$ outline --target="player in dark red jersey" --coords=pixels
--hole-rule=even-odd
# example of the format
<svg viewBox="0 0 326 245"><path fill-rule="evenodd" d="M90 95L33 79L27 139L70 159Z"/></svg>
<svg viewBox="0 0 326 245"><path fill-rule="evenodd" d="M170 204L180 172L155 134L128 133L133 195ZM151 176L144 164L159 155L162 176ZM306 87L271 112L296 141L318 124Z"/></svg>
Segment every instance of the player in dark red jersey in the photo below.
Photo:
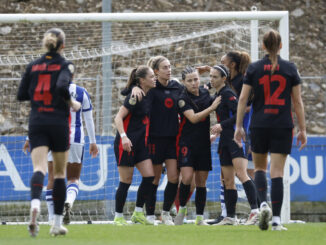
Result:
<svg viewBox="0 0 326 245"><path fill-rule="evenodd" d="M168 225L174 225L172 218L170 215L170 210L176 195L178 186L179 172L177 168L176 151L176 138L178 130L179 120L178 122L177 100L184 87L177 81L171 78L171 66L170 61L165 57L161 56L151 57L148 64L153 70L157 78L156 87L150 91L148 95L150 98L152 107L150 115L149 144L151 157L153 164L155 176L153 183L154 190L153 195L146 204L146 210L147 218L150 222L154 222L155 218L154 214L156 199L156 193L161 176L163 163L165 163L168 181L167 185L164 192L164 198L162 216L162 223Z"/></svg>
<svg viewBox="0 0 326 245"><path fill-rule="evenodd" d="M175 219L175 225L182 225L186 212L186 205L190 189L190 184L195 173L196 191L196 195L195 199L196 207L196 225L208 225L203 219L203 214L206 201L206 181L210 170L212 170L210 135L209 129L210 125L209 114L216 109L220 102L220 97L213 100L207 90L199 86L200 82L198 73L196 69L188 66L182 73L182 78L185 88L178 101L178 105L181 116L181 121L177 138L177 144L178 166L181 170L182 179L180 185L180 194L179 192L180 207L177 215Z"/></svg>
<svg viewBox="0 0 326 245"><path fill-rule="evenodd" d="M28 134L30 142L32 162L33 162L33 175L31 179L31 210L29 228L30 236L36 236L39 230L37 219L40 212L40 198L42 191L43 183L47 168L47 155L49 150L52 150L54 163L54 185L53 189L54 211L55 215L54 219L54 223L50 230L50 234L55 235L63 235L67 233L67 229L62 226L62 216L66 195L65 176L69 145L69 125L68 121L69 113L69 105L75 110L80 109L80 103L70 98L68 87L74 72L74 65L63 58L60 54L64 47L65 43L65 34L61 29L53 28L46 32L43 39L43 45L47 51L42 57L30 63L27 67L20 84L17 97L19 101L27 100L31 100L31 111L29 119L29 127Z"/></svg>
<svg viewBox="0 0 326 245"><path fill-rule="evenodd" d="M127 224L123 216L123 208L126 200L129 187L131 183L135 165L142 176L142 181L138 190L135 210L131 218L132 222L144 224L151 224L144 215L143 210L144 203L151 195L153 190L152 185L154 178L154 173L151 159L149 154L148 145L149 120L150 106L148 97L144 96L140 102L129 93L115 118L115 123L118 131L115 139L114 146L115 153L120 179L119 187L116 192L116 210L114 222L117 225L125 225ZM127 83L126 90L130 90L130 86L138 86L144 91L145 95L155 86L155 78L153 70L147 66L140 66L132 70L129 79Z"/></svg>
<svg viewBox="0 0 326 245"><path fill-rule="evenodd" d="M251 208L251 212L249 218L245 224L250 225L255 224L258 219L258 209L256 199L256 191L254 183L248 176L246 171L248 163L244 149L240 147L233 141L235 118L236 120L237 98L234 92L226 83L227 79L229 75L228 70L224 65L215 65L210 71L211 86L216 89L216 97L221 95L221 103L216 110L216 112L218 123L212 127L212 134L220 135L218 150L225 188L224 193L224 198L226 206L227 216L217 225L233 225L237 224L235 216L235 212L237 200L237 192L235 184L235 176L237 176L242 183L249 203Z"/></svg>
<svg viewBox="0 0 326 245"><path fill-rule="evenodd" d="M247 68L251 61L250 57L248 53L244 51L230 51L224 55L221 59L221 63L227 67L229 71L229 75L226 82L231 89L236 93L237 99L240 94L242 88L243 82L243 78L245 74ZM224 194L225 190L223 178L223 174L221 173L220 195L221 207L221 215L216 219L207 223L212 224L216 224L223 220L227 215L227 210L226 210ZM250 152L248 148L250 142L246 142L246 155L249 161L247 168L247 172L252 179L254 178L254 168ZM244 127L247 128L249 123L249 117L250 119L249 112L251 107L249 105L246 110L248 112L245 117L244 122ZM211 66L201 66L197 68L200 73L207 72L211 70ZM210 83L206 85L211 89L211 85Z"/></svg>
<svg viewBox="0 0 326 245"><path fill-rule="evenodd" d="M260 229L264 230L268 229L268 222L271 215L271 211L267 203L267 181L266 177L267 165L267 158L269 151L271 154L271 165L270 169L271 181L271 196L273 216L272 221L272 230L282 230L286 229L281 224L280 215L283 198L283 171L287 155L291 153L293 122L291 112L291 98L298 121L299 129L297 137L297 144L301 143L300 150L305 147L307 141L305 124L303 103L301 97L301 91L300 78L296 66L292 63L281 58L278 54L282 46L280 34L274 30L270 30L263 35L263 48L267 51L268 55L258 61L253 63L248 67L239 101L237 115L236 130L234 136L236 142L241 146L241 139L245 136L243 128L243 119L248 98L252 89L254 96L252 105L253 109L250 126L251 136L251 145L255 167L255 180L259 197L262 202L260 206L261 210L259 224Z"/></svg>

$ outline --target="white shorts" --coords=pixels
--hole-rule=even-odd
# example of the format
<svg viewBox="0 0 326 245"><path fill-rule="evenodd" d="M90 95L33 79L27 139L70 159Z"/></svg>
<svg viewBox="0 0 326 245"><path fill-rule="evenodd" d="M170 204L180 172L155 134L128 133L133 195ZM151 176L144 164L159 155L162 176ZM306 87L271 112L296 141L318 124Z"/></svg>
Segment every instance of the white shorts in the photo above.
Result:
<svg viewBox="0 0 326 245"><path fill-rule="evenodd" d="M83 159L84 149L84 145L80 144L71 144L70 147L68 154L68 163L82 163ZM48 160L49 162L53 162L52 152L50 151L49 150L48 156Z"/></svg>

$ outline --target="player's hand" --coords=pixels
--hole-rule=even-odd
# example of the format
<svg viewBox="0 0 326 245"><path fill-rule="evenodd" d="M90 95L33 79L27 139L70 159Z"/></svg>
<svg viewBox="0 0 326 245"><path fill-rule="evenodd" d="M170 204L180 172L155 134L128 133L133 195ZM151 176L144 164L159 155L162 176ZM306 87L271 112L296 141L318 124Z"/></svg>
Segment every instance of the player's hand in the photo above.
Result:
<svg viewBox="0 0 326 245"><path fill-rule="evenodd" d="M132 91L131 96L133 97L137 97L138 101L141 101L143 97L144 95L145 97L145 92L140 88L136 86L132 89Z"/></svg>
<svg viewBox="0 0 326 245"><path fill-rule="evenodd" d="M242 140L245 141L246 134L242 126L241 128L236 127L236 129L234 135L234 141L239 145L237 146L242 147Z"/></svg>
<svg viewBox="0 0 326 245"><path fill-rule="evenodd" d="M218 96L213 102L211 106L210 106L212 110L213 111L217 108L221 101L221 96Z"/></svg>
<svg viewBox="0 0 326 245"><path fill-rule="evenodd" d="M218 135L214 134L211 134L210 137L210 142L213 143L216 139Z"/></svg>
<svg viewBox="0 0 326 245"><path fill-rule="evenodd" d="M89 147L89 152L93 159L94 158L97 156L99 151L97 146L96 143L91 143Z"/></svg>
<svg viewBox="0 0 326 245"><path fill-rule="evenodd" d="M81 103L73 99L71 99L70 102L70 106L74 112L76 112L80 110L81 108Z"/></svg>
<svg viewBox="0 0 326 245"><path fill-rule="evenodd" d="M22 149L25 155L28 153L26 152L30 152L30 149L29 140L26 140L24 144L23 149Z"/></svg>
<svg viewBox="0 0 326 245"><path fill-rule="evenodd" d="M296 145L298 146L299 144L300 141L301 143L301 147L300 145L299 151L300 151L306 146L307 142L307 137L305 129L304 131L300 131L298 132Z"/></svg>
<svg viewBox="0 0 326 245"><path fill-rule="evenodd" d="M218 135L222 132L223 128L222 130L221 124L216 124L212 126L211 129L211 134L213 134L217 136Z"/></svg>
<svg viewBox="0 0 326 245"><path fill-rule="evenodd" d="M203 86L204 89L209 90L209 88L205 83Z"/></svg>
<svg viewBox="0 0 326 245"><path fill-rule="evenodd" d="M128 137L127 136L123 136L125 137L122 137L122 142L123 150L129 152L133 151L132 150L132 143Z"/></svg>
<svg viewBox="0 0 326 245"><path fill-rule="evenodd" d="M195 68L197 69L199 74L202 74L206 72L210 72L211 67L206 65L207 66L200 66Z"/></svg>
<svg viewBox="0 0 326 245"><path fill-rule="evenodd" d="M247 106L245 112L245 113L249 113L251 109L251 106Z"/></svg>

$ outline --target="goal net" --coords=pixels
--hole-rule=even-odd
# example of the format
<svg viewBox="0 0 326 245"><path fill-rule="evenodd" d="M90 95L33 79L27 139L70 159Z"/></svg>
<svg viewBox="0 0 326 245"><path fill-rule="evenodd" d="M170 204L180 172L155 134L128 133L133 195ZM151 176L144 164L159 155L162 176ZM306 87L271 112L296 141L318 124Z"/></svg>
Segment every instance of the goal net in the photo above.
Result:
<svg viewBox="0 0 326 245"><path fill-rule="evenodd" d="M63 55L74 63L76 68L73 82L86 88L92 100L97 142L100 152L97 158L92 159L88 153L88 140L86 136L85 152L80 185L80 192L73 208L72 221L102 221L113 220L115 193L119 180L113 148L113 142L116 131L112 120L122 104L124 98L120 93L125 86L130 70L137 65L146 64L150 57L162 54L171 61L173 77L180 80L182 69L187 66L213 65L219 63L222 56L229 51L236 50L249 52L254 60L265 55L258 45L261 40L261 34L270 28L280 28L283 39L287 40L287 22L281 19L287 16L287 12L256 12L198 13L113 14L18 15L13 19L6 18L8 15L0 15L0 170L0 221L5 222L23 222L28 220L30 195L29 190L29 182L32 175L32 166L30 154L25 155L22 151L28 127L28 116L30 108L28 103L17 103L16 98L17 89L23 72L28 63L42 54L41 45L44 32L49 28L56 27L63 29L66 35L66 45ZM207 186L208 187L207 204L205 211L205 218L215 218L220 212L219 196L220 192L220 167L217 152L217 141L212 145L213 169L209 175ZM135 170L133 182L130 188L124 212L127 216L133 212L138 186L141 180L140 174ZM245 216L250 210L241 183L237 181L239 196L237 211L239 217ZM158 189L156 213L162 211L163 194L167 179L163 173ZM189 202L188 219L194 214L194 197ZM47 222L47 210L44 200L40 219ZM201 75L201 83L209 82L209 74ZM286 51L283 55L288 59ZM289 215L289 209L285 212Z"/></svg>

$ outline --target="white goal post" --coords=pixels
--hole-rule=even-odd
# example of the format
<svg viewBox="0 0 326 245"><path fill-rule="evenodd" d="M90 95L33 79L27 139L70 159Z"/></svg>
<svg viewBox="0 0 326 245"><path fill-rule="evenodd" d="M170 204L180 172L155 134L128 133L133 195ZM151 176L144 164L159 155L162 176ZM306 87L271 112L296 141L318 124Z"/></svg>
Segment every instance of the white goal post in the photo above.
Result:
<svg viewBox="0 0 326 245"><path fill-rule="evenodd" d="M287 60L289 59L289 15L288 11L258 11L253 8L253 11L231 12L187 12L143 13L62 13L40 14L0 14L0 26L7 24L26 24L40 23L123 23L142 22L146 23L159 22L200 22L207 21L211 22L228 21L250 21L250 45L249 52L253 61L259 59L260 36L258 26L261 21L275 21L278 25L277 27L281 35L283 44L280 55ZM95 51L84 50L76 52L73 48L70 52L65 53L66 58L74 60L89 55L90 58L106 57L119 52L112 48L108 49L102 46L102 49L95 49ZM32 59L37 57L38 53L34 56L15 54L6 54L0 53L0 68L3 66L18 66L25 65ZM284 180L284 198L282 210L282 223L289 223L290 219L290 205L289 164L286 165ZM102 131L96 134L103 136L112 135L111 121L111 111L109 117L103 116L103 124ZM111 87L107 88L104 82L103 88L98 88L96 83L96 91L107 90L111 91L107 93L113 98ZM103 100L103 108L108 106L111 107L111 102L107 102ZM99 37L104 34L102 29L102 33L98 33ZM130 52L130 46L128 48L125 52ZM101 100L95 97L93 100ZM110 37L106 37L110 42ZM102 158L107 160L107 156ZM1 173L0 175L0 185L1 183ZM197 34L201 35L198 30ZM100 72L105 73L102 69ZM96 117L101 114L97 113ZM146 48L146 44L142 45ZM135 49L139 49L138 45ZM113 75L107 72L106 74ZM0 158L2 153L0 151ZM0 139L0 145L2 144ZM191 30L186 31L191 32Z"/></svg>

